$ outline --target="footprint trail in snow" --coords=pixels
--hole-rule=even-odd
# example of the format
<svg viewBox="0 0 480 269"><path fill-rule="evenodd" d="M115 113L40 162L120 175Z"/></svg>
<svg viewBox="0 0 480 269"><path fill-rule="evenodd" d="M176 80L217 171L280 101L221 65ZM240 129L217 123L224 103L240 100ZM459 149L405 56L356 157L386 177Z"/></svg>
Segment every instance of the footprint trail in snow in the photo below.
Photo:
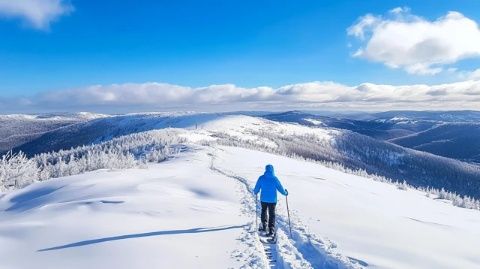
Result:
<svg viewBox="0 0 480 269"><path fill-rule="evenodd" d="M331 251L331 248L335 248L334 244L317 239L314 235L308 233L304 227L303 229L301 223L297 223L298 229L292 228L293 238L287 236L288 232L288 228L285 216L277 212L277 242L274 244L262 242L256 228L250 228L251 232L255 234L258 242L256 246L263 255L264 265L260 268L285 269L283 268L300 269L319 268L332 269L355 268L365 268L360 265L353 263L349 259ZM211 170L233 179L242 185L242 191L244 195L242 202L244 207L243 212L247 214L255 211L255 202L252 193L252 188L246 179L232 172L223 170L215 166L215 160L216 156L215 152L219 149L215 149L210 155L211 157ZM249 268L259 268L250 266Z"/></svg>

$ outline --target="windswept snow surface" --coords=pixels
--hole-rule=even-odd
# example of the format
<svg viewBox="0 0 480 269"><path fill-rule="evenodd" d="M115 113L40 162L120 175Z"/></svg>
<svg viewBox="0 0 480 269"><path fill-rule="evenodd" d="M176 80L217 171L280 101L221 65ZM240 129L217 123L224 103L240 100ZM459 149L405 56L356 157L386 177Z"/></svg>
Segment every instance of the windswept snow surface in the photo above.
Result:
<svg viewBox="0 0 480 269"><path fill-rule="evenodd" d="M320 140L330 141L337 135L341 134L341 131L330 129L313 128L296 124L288 124L276 122L260 118L241 115L234 115L230 116L226 116L204 123L199 126L200 130L193 130L186 135L187 137L193 135L204 134L204 140L209 140L219 135L224 134L244 142L249 142L256 145L260 145L272 148L278 147L274 140L261 136L261 134L267 134L273 132L285 137L292 136L299 136L308 135L315 136L318 142Z"/></svg>
<svg viewBox="0 0 480 269"><path fill-rule="evenodd" d="M413 190L400 190L394 186L330 169L317 164L250 150L230 147L222 147L217 152L216 164L218 168L248 180L248 184L253 185L267 162L275 166L277 175L289 192L289 204L293 214L293 231L295 240L303 238L308 243L296 242L298 250L314 265L320 255L309 242L308 238L317 237L317 243L324 243L323 248L331 250L331 254L338 253L357 264L374 268L478 268L480 261L479 251L480 245L480 211L455 207L446 202L426 197L424 193ZM285 198L280 196L278 211L282 229L287 232Z"/></svg>
<svg viewBox="0 0 480 269"><path fill-rule="evenodd" d="M241 185L210 169L210 157L205 150L187 153L163 163L151 165L146 169L136 169L113 171L99 171L32 184L24 189L6 194L0 200L0 268L10 269L17 268L184 268L238 268L251 263L253 268L263 268L262 259L255 247L255 239L247 231L253 219L253 212L243 212L244 205L240 202L244 194Z"/></svg>

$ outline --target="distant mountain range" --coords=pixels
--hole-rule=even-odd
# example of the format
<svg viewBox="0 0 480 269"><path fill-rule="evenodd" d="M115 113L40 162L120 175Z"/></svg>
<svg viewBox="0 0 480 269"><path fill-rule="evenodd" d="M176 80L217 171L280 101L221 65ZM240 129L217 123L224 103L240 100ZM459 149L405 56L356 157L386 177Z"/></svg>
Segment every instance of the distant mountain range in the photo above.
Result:
<svg viewBox="0 0 480 269"><path fill-rule="evenodd" d="M480 163L480 112L472 111L432 112L406 111L395 111L369 114L368 117L363 113L358 117L352 114L346 118L342 115L335 117L325 116L297 111L270 114L263 116L268 119L283 122L293 122L308 126L327 127L349 130L358 133L406 147L472 163Z"/></svg>
<svg viewBox="0 0 480 269"><path fill-rule="evenodd" d="M313 127L325 127L349 130L358 133L406 147L472 163L480 163L480 112L476 111L427 112L415 111L392 111L376 113L363 113L335 114L331 113L327 116L297 111L270 113L241 112L240 114L262 116L267 119L282 122L291 122ZM193 113L151 113L110 116L90 113L59 113L40 115L0 115L0 153L10 150L25 152L30 155L42 152L69 148L73 146L96 143L127 134L169 127L183 127L196 123L188 122L188 115ZM216 114L203 114L207 117ZM183 114L181 118L177 117Z"/></svg>

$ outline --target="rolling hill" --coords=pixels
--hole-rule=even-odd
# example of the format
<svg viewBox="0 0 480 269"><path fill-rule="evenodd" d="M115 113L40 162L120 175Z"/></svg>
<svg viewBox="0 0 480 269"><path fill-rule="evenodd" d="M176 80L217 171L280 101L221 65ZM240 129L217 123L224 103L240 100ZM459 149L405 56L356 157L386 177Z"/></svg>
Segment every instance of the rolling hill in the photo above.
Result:
<svg viewBox="0 0 480 269"><path fill-rule="evenodd" d="M432 187L478 198L480 197L480 168L475 165L399 146L389 142L376 139L348 130L328 127L312 126L273 121L262 118L242 115L208 114L209 113L157 114L145 114L124 115L97 119L69 126L49 132L17 148L31 155L51 151L63 150L83 145L96 144L124 135L167 128L178 128L208 133L224 144L233 144L245 147L255 147L262 150L282 154L289 154L327 163L337 164L352 170L360 170L396 181L407 183L417 187Z"/></svg>
<svg viewBox="0 0 480 269"><path fill-rule="evenodd" d="M406 147L435 154L441 156L457 159L468 162L480 163L480 124L476 123L446 123L424 131L402 137L390 140L390 142Z"/></svg>
<svg viewBox="0 0 480 269"><path fill-rule="evenodd" d="M55 114L31 115L24 115L20 114L16 115L0 115L0 153L7 151L34 140L51 131L79 123L85 122L97 118L104 117L104 115L89 113L59 113Z"/></svg>

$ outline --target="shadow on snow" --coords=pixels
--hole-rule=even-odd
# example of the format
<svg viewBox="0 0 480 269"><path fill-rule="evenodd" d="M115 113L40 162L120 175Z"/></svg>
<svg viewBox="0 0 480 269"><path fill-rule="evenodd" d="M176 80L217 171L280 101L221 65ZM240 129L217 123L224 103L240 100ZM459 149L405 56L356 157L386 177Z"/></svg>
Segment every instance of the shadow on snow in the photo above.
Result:
<svg viewBox="0 0 480 269"><path fill-rule="evenodd" d="M197 228L178 230L173 230L159 231L143 233L122 235L81 241L64 245L48 248L37 250L37 252L40 252L56 250L90 245L107 242L121 240L137 238L156 236L164 235L187 234L201 233L210 232L214 232L226 230L243 228L248 225L237 225L235 226L226 226L203 228Z"/></svg>
<svg viewBox="0 0 480 269"><path fill-rule="evenodd" d="M21 212L37 207L41 204L40 200L57 191L63 188L64 186L58 187L44 187L27 191L19 194L10 199L10 202L14 204L5 210L7 211L14 211Z"/></svg>

